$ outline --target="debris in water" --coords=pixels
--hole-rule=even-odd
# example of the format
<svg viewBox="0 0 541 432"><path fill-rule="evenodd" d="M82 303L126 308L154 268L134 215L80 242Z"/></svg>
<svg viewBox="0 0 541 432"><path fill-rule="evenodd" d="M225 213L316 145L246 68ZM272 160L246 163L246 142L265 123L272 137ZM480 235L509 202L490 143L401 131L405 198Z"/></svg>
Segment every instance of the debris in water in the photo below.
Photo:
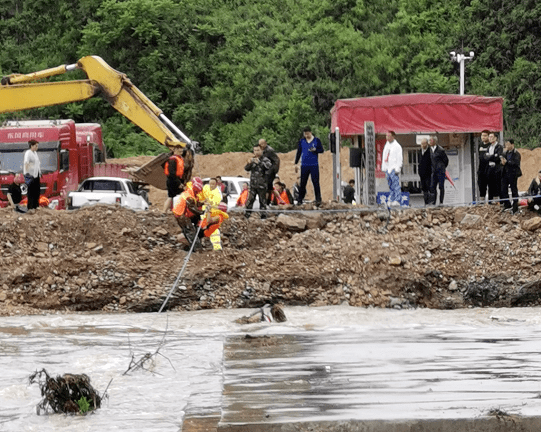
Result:
<svg viewBox="0 0 541 432"><path fill-rule="evenodd" d="M287 321L285 313L282 306L277 304L271 306L269 311L269 304L265 304L265 305L257 310L251 314L247 316L242 317L234 321L235 323L242 324L249 324L261 322L283 322Z"/></svg>
<svg viewBox="0 0 541 432"><path fill-rule="evenodd" d="M94 389L90 383L90 378L85 374L64 374L63 376L51 377L45 369L40 370L42 371L37 371L29 377L29 384L37 383L40 389L43 399L37 406L37 414L61 413L68 414L84 414L95 410L101 406L101 402L106 393L102 396Z"/></svg>
<svg viewBox="0 0 541 432"><path fill-rule="evenodd" d="M279 322L283 322L287 321L287 319L282 306L277 304L276 304L271 307L271 313L274 320L274 321Z"/></svg>

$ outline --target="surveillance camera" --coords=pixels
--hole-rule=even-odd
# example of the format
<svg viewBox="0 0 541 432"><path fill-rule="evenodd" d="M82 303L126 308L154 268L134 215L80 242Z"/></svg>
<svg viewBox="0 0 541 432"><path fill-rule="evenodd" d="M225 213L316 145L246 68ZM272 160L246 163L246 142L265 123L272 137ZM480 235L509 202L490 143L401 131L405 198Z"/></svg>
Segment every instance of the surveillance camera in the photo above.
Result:
<svg viewBox="0 0 541 432"><path fill-rule="evenodd" d="M451 57L455 57L456 56L456 52L454 51L452 51L449 53Z"/></svg>
<svg viewBox="0 0 541 432"><path fill-rule="evenodd" d="M474 52L472 51L470 51L469 55L472 59L474 56Z"/></svg>

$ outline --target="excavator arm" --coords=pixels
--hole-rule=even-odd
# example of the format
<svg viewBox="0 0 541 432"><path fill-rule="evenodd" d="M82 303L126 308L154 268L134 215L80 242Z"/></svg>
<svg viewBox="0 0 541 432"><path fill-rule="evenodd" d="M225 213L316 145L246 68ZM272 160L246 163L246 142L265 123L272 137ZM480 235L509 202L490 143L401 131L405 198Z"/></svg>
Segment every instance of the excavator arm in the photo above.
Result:
<svg viewBox="0 0 541 432"><path fill-rule="evenodd" d="M188 148L185 164L185 179L189 179L193 165L193 142L166 117L161 110L140 91L124 74L113 69L99 56L88 56L79 60L77 64L65 65L24 75L14 74L2 78L0 88L0 114L35 108L82 101L99 95L109 102L114 108L156 140L166 146L179 146ZM165 177L161 171L161 166L168 156L161 155L133 173L134 177L165 190ZM89 79L58 82L35 82L54 76L63 74L76 69L83 70Z"/></svg>

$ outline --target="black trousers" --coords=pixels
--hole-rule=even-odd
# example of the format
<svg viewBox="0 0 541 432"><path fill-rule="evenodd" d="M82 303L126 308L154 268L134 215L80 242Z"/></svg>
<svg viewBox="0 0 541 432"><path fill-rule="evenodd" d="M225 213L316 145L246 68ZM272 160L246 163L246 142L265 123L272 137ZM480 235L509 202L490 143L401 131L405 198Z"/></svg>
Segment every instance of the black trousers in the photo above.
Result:
<svg viewBox="0 0 541 432"><path fill-rule="evenodd" d="M439 200L440 204L443 204L445 191L444 187L445 179L446 179L445 175L445 171L437 170L433 172L431 180L430 191L429 204L436 205L437 192L436 187L438 187L440 192Z"/></svg>
<svg viewBox="0 0 541 432"><path fill-rule="evenodd" d="M501 172L497 167L495 168L489 169L488 174L488 195L489 201L493 199L501 196L501 185L502 183Z"/></svg>
<svg viewBox="0 0 541 432"><path fill-rule="evenodd" d="M261 210L265 210L267 201L266 200L267 191L266 186L254 187L250 186L250 189L248 197L245 208L248 210L251 210L255 201L256 196L258 196ZM246 211L244 217L249 218L251 214L251 211ZM266 212L261 212L261 218L266 218Z"/></svg>
<svg viewBox="0 0 541 432"><path fill-rule="evenodd" d="M479 196L480 200L484 200L486 196L488 185L488 178L486 174L487 173L478 173L478 178Z"/></svg>
<svg viewBox="0 0 541 432"><path fill-rule="evenodd" d="M503 176L502 178L501 185L500 198L503 200L502 203L505 208L511 208L511 204L509 200L509 194L508 190L511 189L511 193L513 198L513 211L518 211L518 196L517 177Z"/></svg>
<svg viewBox="0 0 541 432"><path fill-rule="evenodd" d="M303 201L306 194L306 188L309 176L311 178L314 190L315 198L316 203L321 203L322 199L321 197L319 177L319 165L309 166L301 166L301 176L300 183L298 204L302 204Z"/></svg>
<svg viewBox="0 0 541 432"><path fill-rule="evenodd" d="M424 201L425 205L430 204L430 190L431 176L428 176L424 177L420 177L420 181L421 189L423 193Z"/></svg>
<svg viewBox="0 0 541 432"><path fill-rule="evenodd" d="M38 208L39 204L40 190L40 177L38 176L33 179L28 185L27 194L27 198L28 202L27 206L28 210Z"/></svg>

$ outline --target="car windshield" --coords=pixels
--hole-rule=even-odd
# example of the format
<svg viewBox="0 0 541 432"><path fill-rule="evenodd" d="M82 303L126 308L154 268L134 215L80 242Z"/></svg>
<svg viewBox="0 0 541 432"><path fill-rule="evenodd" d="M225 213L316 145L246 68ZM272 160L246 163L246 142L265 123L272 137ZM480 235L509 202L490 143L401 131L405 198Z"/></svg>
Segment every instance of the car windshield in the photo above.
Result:
<svg viewBox="0 0 541 432"><path fill-rule="evenodd" d="M224 181L224 182L226 185L226 189L229 194L238 194L238 192L234 183L230 181Z"/></svg>
<svg viewBox="0 0 541 432"><path fill-rule="evenodd" d="M23 172L24 153L29 149L27 143L23 149L22 146L9 146L9 148L5 145L0 148L0 173L5 174ZM45 148L43 149L38 149L38 156L40 160L40 165L42 174L49 172L53 172L58 170L58 152L57 148Z"/></svg>
<svg viewBox="0 0 541 432"><path fill-rule="evenodd" d="M81 186L80 191L119 191L123 192L124 190L121 182L112 180L86 180Z"/></svg>

